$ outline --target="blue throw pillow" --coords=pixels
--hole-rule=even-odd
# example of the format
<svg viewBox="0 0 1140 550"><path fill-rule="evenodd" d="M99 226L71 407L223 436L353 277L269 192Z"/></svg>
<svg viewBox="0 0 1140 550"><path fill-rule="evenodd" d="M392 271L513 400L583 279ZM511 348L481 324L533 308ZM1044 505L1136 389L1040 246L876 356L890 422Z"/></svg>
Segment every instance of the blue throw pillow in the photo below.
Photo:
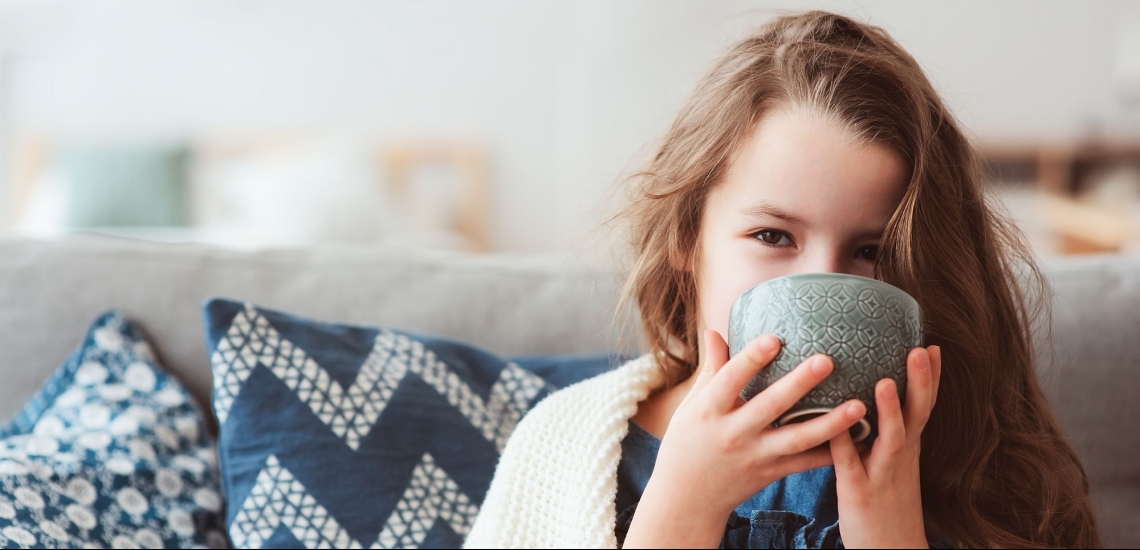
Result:
<svg viewBox="0 0 1140 550"><path fill-rule="evenodd" d="M98 317L79 348L13 420L0 429L0 547L159 547L226 546L219 481L216 469L215 449L191 395L173 378L159 370L153 351L138 329L116 311Z"/></svg>
<svg viewBox="0 0 1140 550"><path fill-rule="evenodd" d="M461 545L483 501L503 445L525 412L556 388L535 373L471 345L443 338L380 328L366 328L316 322L238 302L218 299L204 305L207 342L214 373L214 409L219 422L219 456L227 507L226 526L235 547L320 547L441 548ZM566 384L577 378L555 367L570 364L583 378L610 368L610 357L598 356L582 360L529 358L530 365Z"/></svg>

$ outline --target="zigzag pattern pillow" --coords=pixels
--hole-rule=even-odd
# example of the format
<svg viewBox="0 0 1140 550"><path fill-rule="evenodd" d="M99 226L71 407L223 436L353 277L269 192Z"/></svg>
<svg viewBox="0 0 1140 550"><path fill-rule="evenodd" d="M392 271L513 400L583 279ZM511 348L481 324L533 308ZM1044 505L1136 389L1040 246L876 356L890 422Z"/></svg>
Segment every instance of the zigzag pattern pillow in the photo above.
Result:
<svg viewBox="0 0 1140 550"><path fill-rule="evenodd" d="M553 389L538 375L468 344L390 330L318 323L233 301L213 300L205 305L208 345L214 372L214 408L220 425L219 454L227 506L227 527L234 547L309 547L437 548L460 546L481 505L503 445L524 413Z"/></svg>

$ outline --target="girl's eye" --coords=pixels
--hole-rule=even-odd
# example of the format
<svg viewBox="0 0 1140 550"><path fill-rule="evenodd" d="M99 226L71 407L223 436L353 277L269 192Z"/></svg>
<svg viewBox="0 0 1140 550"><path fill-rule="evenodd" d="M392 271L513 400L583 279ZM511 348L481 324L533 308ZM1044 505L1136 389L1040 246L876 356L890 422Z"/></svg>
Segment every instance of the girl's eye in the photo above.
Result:
<svg viewBox="0 0 1140 550"><path fill-rule="evenodd" d="M767 246L776 247L782 247L789 246L791 239L785 232L776 230L763 230L754 234L753 236ZM779 244L786 239L789 244Z"/></svg>
<svg viewBox="0 0 1140 550"><path fill-rule="evenodd" d="M865 260L871 262L875 262L877 257L878 249L879 247L876 245L869 245L871 246L866 246L860 249L856 255L857 259Z"/></svg>

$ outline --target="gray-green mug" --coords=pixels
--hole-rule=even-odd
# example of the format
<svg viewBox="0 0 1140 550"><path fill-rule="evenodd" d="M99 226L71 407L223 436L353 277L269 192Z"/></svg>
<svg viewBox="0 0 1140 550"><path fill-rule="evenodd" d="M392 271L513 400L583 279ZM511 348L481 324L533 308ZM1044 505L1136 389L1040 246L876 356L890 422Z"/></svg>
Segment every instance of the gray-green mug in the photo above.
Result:
<svg viewBox="0 0 1140 550"><path fill-rule="evenodd" d="M882 281L854 275L830 273L806 273L771 279L749 288L733 304L730 314L728 336L730 355L735 355L750 341L764 334L774 334L782 341L782 347L775 359L748 382L740 393L742 399L749 400L815 353L831 356L834 366L833 372L777 420L776 426L808 420L826 413L849 399L858 398L867 406L867 414L851 430L855 442L877 436L877 410L874 394L875 384L884 377L896 381L901 404L905 402L907 357L912 348L921 346L923 341L923 315L916 300L900 289Z"/></svg>

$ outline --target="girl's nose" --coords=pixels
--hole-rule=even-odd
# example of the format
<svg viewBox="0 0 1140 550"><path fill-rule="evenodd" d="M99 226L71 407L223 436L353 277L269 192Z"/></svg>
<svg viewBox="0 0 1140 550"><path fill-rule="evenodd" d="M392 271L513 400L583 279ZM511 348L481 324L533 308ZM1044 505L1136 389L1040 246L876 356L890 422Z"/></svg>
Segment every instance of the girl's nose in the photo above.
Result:
<svg viewBox="0 0 1140 550"><path fill-rule="evenodd" d="M845 273L850 274L850 264L838 251L828 251L817 254L812 257L805 257L802 266L798 266L797 273Z"/></svg>

